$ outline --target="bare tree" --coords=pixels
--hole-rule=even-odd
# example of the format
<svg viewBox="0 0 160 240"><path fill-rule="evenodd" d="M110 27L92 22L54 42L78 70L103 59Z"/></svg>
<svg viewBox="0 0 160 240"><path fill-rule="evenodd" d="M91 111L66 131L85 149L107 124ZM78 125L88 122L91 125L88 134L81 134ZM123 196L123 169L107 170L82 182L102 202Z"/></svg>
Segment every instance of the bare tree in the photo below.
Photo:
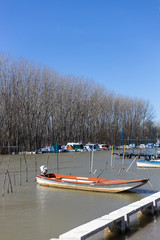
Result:
<svg viewBox="0 0 160 240"><path fill-rule="evenodd" d="M121 137L122 131L125 137L131 136L144 138L154 134L154 110L147 101L129 97L117 96L103 87L89 80L72 76L62 76L53 70L43 66L37 66L22 59L14 60L12 57L1 54L0 57L0 132L1 136L0 143L0 151L4 152L3 145L14 146L18 138L19 150L34 150L45 145L55 145L57 141L60 144L65 144L69 141L81 141L85 143L89 141L96 142L105 142L109 144L117 145Z"/></svg>

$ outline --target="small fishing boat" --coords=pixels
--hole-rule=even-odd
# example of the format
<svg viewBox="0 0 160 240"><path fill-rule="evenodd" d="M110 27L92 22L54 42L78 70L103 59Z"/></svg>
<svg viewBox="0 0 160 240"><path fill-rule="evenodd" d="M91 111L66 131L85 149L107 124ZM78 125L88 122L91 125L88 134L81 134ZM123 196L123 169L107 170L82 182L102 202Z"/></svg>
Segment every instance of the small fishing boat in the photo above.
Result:
<svg viewBox="0 0 160 240"><path fill-rule="evenodd" d="M148 168L160 168L160 159L159 155L157 156L151 156L147 155L144 160L141 160L141 159L137 161L137 167Z"/></svg>
<svg viewBox="0 0 160 240"><path fill-rule="evenodd" d="M114 192L116 193L130 190L131 189L139 187L147 183L149 179L143 178L145 179L131 180L127 180L107 179L99 178L85 177L66 175L57 174L49 173L51 174L46 174L48 170L47 169L45 165L40 167L46 168L45 176L44 174L44 170L41 175L36 175L36 180L39 185L47 186L57 188L73 189L78 190L92 191L101 192Z"/></svg>

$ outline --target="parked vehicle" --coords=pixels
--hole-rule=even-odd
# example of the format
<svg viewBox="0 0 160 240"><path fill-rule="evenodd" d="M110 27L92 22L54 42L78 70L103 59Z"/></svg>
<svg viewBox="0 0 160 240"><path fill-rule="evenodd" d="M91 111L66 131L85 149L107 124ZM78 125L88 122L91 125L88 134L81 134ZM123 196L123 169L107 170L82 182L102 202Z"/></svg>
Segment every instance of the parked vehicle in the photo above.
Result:
<svg viewBox="0 0 160 240"><path fill-rule="evenodd" d="M106 144L98 144L100 150L109 150L109 146Z"/></svg>

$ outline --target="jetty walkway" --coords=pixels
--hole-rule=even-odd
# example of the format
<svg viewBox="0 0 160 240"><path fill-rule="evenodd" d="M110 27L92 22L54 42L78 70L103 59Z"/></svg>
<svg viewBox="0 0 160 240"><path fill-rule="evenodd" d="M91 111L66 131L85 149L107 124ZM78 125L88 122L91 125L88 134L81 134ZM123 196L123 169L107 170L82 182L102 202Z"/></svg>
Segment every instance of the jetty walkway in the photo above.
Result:
<svg viewBox="0 0 160 240"><path fill-rule="evenodd" d="M132 203L101 217L93 220L87 223L73 229L61 235L60 235L58 239L54 238L50 239L51 240L95 240L104 238L104 232L107 227L112 232L122 232L129 231L131 224L131 223L130 219L132 215L137 214L137 217L139 212L146 215L154 215L160 208L160 192L156 192L158 193L153 194L138 201Z"/></svg>

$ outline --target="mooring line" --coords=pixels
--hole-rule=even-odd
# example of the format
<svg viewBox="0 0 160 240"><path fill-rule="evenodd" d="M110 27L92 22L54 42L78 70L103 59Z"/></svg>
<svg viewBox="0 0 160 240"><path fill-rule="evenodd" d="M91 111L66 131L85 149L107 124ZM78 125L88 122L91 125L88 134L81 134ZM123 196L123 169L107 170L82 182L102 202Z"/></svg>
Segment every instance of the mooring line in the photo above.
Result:
<svg viewBox="0 0 160 240"><path fill-rule="evenodd" d="M153 187L149 179L148 182L151 188L154 192L156 192Z"/></svg>

